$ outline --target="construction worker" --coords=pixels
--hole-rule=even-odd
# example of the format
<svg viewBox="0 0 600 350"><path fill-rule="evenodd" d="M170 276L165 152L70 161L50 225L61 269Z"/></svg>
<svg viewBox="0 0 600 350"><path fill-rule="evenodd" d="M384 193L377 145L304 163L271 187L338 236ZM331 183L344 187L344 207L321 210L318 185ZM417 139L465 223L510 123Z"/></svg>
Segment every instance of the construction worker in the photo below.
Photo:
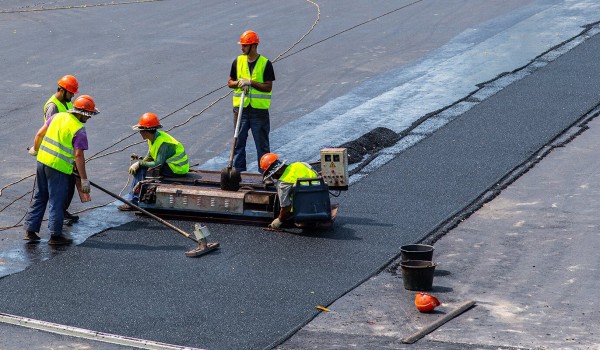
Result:
<svg viewBox="0 0 600 350"><path fill-rule="evenodd" d="M136 188L137 184L144 179L146 174L149 169L157 169L161 175L167 177L176 177L185 176L189 171L189 162L183 145L174 138L165 132L158 131L162 126L156 114L149 112L143 114L140 118L138 124L132 126L132 129L138 131L144 140L147 140L149 149L147 155L141 160L134 162L129 168L129 173L134 176L128 198L132 203L137 205L139 202L139 192ZM130 211L136 209L127 204L123 204L117 208L122 211Z"/></svg>
<svg viewBox="0 0 600 350"><path fill-rule="evenodd" d="M64 245L72 243L72 239L64 236L62 232L64 213L64 205L68 190L70 178L75 168L81 180L81 192L90 193L90 183L86 173L84 150L88 150L88 140L84 124L94 115L99 113L91 96L81 95L74 102L72 108L64 112L60 112L50 117L39 130L34 139L34 145L29 150L29 154L37 157L37 169L36 174L37 186L33 202L26 215L24 223L25 233L24 239L31 243L36 243L40 241L39 232L47 205L49 210L48 219L48 227L51 236L47 244L54 245Z"/></svg>
<svg viewBox="0 0 600 350"><path fill-rule="evenodd" d="M249 130L251 130L256 148L258 161L266 153L270 152L270 144L269 139L270 125L269 110L272 92L272 86L275 76L272 64L268 59L257 52L257 47L259 43L259 37L254 31L248 30L242 34L238 43L241 47L242 54L235 59L232 64L228 81L228 87L233 89L233 104L234 126L236 125L241 99L242 90L246 91L237 141L234 152L233 165L239 172L246 171L246 143Z"/></svg>
<svg viewBox="0 0 600 350"><path fill-rule="evenodd" d="M58 80L58 84L57 91L48 99L43 108L43 117L45 122L54 115L60 112L65 112L73 107L71 100L73 99L74 95L78 93L78 81L73 75L66 75ZM75 178L73 174L70 179L66 199L64 206L64 214L65 222L68 224L79 221L79 216L70 214L67 210L71 203L75 192Z"/></svg>
<svg viewBox="0 0 600 350"><path fill-rule="evenodd" d="M292 198L293 192L297 179L302 178L314 178L318 177L318 173L307 163L301 162L295 162L287 165L285 160L280 160L278 155L271 153L266 153L260 159L260 165L263 175L264 180L270 179L274 180L276 186L280 204L280 211L278 217L273 220L268 226L270 228L279 229L284 221L288 219L292 216Z"/></svg>

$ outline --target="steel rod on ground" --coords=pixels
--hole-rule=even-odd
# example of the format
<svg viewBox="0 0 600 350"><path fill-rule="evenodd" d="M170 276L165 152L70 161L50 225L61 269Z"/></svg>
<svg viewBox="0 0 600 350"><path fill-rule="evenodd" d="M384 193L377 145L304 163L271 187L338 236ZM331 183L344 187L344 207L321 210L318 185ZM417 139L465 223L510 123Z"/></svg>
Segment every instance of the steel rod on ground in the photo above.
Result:
<svg viewBox="0 0 600 350"><path fill-rule="evenodd" d="M402 339L402 343L408 344L412 344L433 331L453 318L468 310L470 308L475 305L475 301L467 301L460 305L456 308L447 314L442 317L421 330L407 337Z"/></svg>

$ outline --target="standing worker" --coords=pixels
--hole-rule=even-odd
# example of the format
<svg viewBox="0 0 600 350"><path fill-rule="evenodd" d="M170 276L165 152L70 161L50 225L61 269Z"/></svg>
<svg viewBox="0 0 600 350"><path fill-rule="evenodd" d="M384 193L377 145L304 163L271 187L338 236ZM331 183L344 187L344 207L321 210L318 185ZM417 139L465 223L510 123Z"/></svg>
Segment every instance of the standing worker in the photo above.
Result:
<svg viewBox="0 0 600 350"><path fill-rule="evenodd" d="M273 220L268 226L270 228L279 229L284 221L288 219L292 216L292 196L296 183L299 178L314 178L318 177L318 173L308 164L303 162L295 162L287 165L285 160L280 160L278 155L271 153L266 153L260 159L260 165L263 175L263 180L273 179L276 186L280 204L280 211L278 217Z"/></svg>
<svg viewBox="0 0 600 350"><path fill-rule="evenodd" d="M54 115L60 112L65 112L68 110L73 108L72 100L74 95L78 93L78 81L73 75L66 75L58 80L58 84L57 91L48 99L43 108L44 115L43 115L45 122ZM70 214L67 210L70 205L75 193L75 179L73 174L70 179L68 187L68 191L64 206L64 217L66 222L71 223L79 221L79 216Z"/></svg>
<svg viewBox="0 0 600 350"><path fill-rule="evenodd" d="M246 91L237 142L234 153L233 165L239 172L246 171L246 143L249 131L251 129L257 152L257 160L270 151L269 135L270 127L269 110L272 92L272 84L275 79L272 63L265 57L258 54L257 49L259 42L259 37L254 31L248 30L242 34L238 43L241 47L242 54L233 61L228 82L228 87L233 89L233 105L234 125L236 125L242 90Z"/></svg>
<svg viewBox="0 0 600 350"><path fill-rule="evenodd" d="M72 243L73 239L63 236L62 231L64 215L64 205L68 190L69 182L75 167L81 180L81 192L90 193L90 184L86 173L84 150L88 150L88 140L84 124L94 115L99 113L91 96L82 95L75 100L71 109L51 116L39 130L34 139L34 146L29 149L30 154L37 157L37 167L36 174L37 186L33 202L26 215L24 223L25 233L24 239L32 243L40 242L39 232L47 205L49 210L48 221L48 228L51 234L48 244L53 245L66 245Z"/></svg>
<svg viewBox="0 0 600 350"><path fill-rule="evenodd" d="M143 114L140 118L138 124L132 126L132 129L138 131L144 140L147 140L149 149L147 155L141 160L137 161L130 166L129 171L134 177L127 199L136 205L139 203L139 191L136 191L136 185L145 178L148 169L153 168L158 169L161 175L167 177L174 177L185 176L189 171L189 162L183 145L174 138L165 132L158 131L162 126L156 114L149 112ZM122 211L131 211L136 209L127 204L123 204L117 208Z"/></svg>

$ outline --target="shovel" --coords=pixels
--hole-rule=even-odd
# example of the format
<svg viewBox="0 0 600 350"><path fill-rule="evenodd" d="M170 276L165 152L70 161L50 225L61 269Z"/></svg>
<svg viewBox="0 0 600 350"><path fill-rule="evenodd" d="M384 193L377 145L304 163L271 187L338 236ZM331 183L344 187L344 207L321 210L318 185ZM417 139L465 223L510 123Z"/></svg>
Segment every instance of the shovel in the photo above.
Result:
<svg viewBox="0 0 600 350"><path fill-rule="evenodd" d="M221 171L220 186L221 190L232 191L238 191L240 187L241 175L238 170L232 167L233 159L237 141L241 120L242 115L245 96L245 92L243 89L235 127L233 143L231 153L229 159L228 166Z"/></svg>

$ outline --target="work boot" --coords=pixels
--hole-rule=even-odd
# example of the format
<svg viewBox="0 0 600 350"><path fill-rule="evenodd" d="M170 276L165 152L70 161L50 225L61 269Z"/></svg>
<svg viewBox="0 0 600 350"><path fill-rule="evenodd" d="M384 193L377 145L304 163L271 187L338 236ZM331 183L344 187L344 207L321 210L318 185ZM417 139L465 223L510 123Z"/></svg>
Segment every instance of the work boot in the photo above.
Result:
<svg viewBox="0 0 600 350"><path fill-rule="evenodd" d="M23 239L29 242L26 243L29 244L34 244L39 242L40 241L40 237L38 236L36 232L28 231L27 230Z"/></svg>
<svg viewBox="0 0 600 350"><path fill-rule="evenodd" d="M128 204L124 204L119 206L118 205L118 210L123 211L134 211L138 210Z"/></svg>
<svg viewBox="0 0 600 350"><path fill-rule="evenodd" d="M66 236L60 235L52 235L48 241L48 244L51 245L59 246L62 245L68 245L72 243L73 241L73 239L65 237Z"/></svg>
<svg viewBox="0 0 600 350"><path fill-rule="evenodd" d="M67 211L65 211L64 214L64 218L65 220L69 220L74 223L79 221L79 217L78 215L74 215L70 213Z"/></svg>

